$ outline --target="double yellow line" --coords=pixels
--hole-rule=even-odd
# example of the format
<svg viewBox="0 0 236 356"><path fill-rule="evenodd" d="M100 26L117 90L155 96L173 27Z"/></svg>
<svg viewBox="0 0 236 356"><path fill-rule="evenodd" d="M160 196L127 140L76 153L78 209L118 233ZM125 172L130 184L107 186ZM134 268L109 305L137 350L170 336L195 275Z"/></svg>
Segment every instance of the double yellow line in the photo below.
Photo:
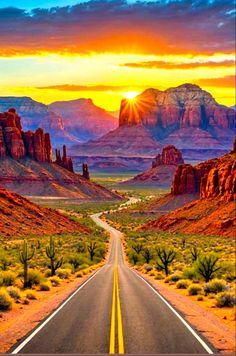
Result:
<svg viewBox="0 0 236 356"><path fill-rule="evenodd" d="M118 353L120 354L124 354L124 341L123 334L122 317L120 299L119 291L118 270L118 254L117 243L116 246L116 252L114 268L113 292L112 297L112 308L111 319L110 340L110 344L109 353L111 354L115 354L116 352L116 324L117 322L118 348Z"/></svg>

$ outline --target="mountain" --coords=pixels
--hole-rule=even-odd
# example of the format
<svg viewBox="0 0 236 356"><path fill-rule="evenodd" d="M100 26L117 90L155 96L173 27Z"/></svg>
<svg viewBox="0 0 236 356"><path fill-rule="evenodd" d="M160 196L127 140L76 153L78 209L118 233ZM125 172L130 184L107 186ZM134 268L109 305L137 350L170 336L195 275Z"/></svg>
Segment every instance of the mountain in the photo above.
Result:
<svg viewBox="0 0 236 356"><path fill-rule="evenodd" d="M63 121L62 117L60 115L56 114L49 109L48 106L38 102L34 100L29 97L0 97L0 111L7 112L10 108L14 107L21 117L23 127L27 130L31 130L33 131L40 127L51 134L53 147L64 144L73 144L81 142L77 137L66 132Z"/></svg>
<svg viewBox="0 0 236 356"><path fill-rule="evenodd" d="M14 236L18 235L22 236L26 236L33 233L40 236L45 234L46 235L60 233L79 231L86 233L88 231L78 223L71 220L54 210L40 207L19 195L0 187L0 210L1 214L0 225L0 236Z"/></svg>
<svg viewBox="0 0 236 356"><path fill-rule="evenodd" d="M179 164L183 164L184 162L181 151L179 151L176 147L172 145L167 145L169 146L164 147L160 155L159 153L152 162L152 167L148 169L142 173L137 175L133 178L129 180L122 182L121 185L140 185L138 186L146 185L150 186L150 185L158 187L170 187L177 167Z"/></svg>
<svg viewBox="0 0 236 356"><path fill-rule="evenodd" d="M158 150L163 146L154 139L149 131L145 127L139 126L132 126L130 127L119 127L118 129L114 130L103 136L100 139L87 142L88 143L73 146L70 150L71 154L75 156L84 155L84 154L93 156L99 153L100 156L113 156L113 155L138 157L143 156L154 156Z"/></svg>
<svg viewBox="0 0 236 356"><path fill-rule="evenodd" d="M8 112L0 113L0 185L5 187L15 192L25 195L44 196L71 197L83 200L105 200L120 199L120 196L99 185L89 181L80 175L73 172L73 164L71 158L67 156L66 146L63 147L63 156L57 149L56 161L53 163L52 154L52 148L50 135L39 128L34 132L30 131L22 132L21 119L12 107Z"/></svg>
<svg viewBox="0 0 236 356"><path fill-rule="evenodd" d="M39 126L51 134L53 147L61 146L63 144L70 146L74 144L83 142L89 139L95 139L118 127L118 120L104 110L94 105L91 99L82 99L67 101L56 102L49 105L43 104L34 100L29 97L0 97L0 111L7 111L13 106L22 118L22 124L25 129L35 131Z"/></svg>
<svg viewBox="0 0 236 356"><path fill-rule="evenodd" d="M229 149L234 134L235 126L235 111L231 108L218 104L211 94L201 89L198 85L185 84L172 88L162 91L155 89L148 89L132 100L122 99L119 118L119 126L117 129L95 141L92 141L84 145L75 145L74 151L77 149L80 154L84 149L91 154L95 151L102 150L105 143L111 154L115 155L119 152L128 155L136 153L137 144L133 145L132 142L137 142L142 145L137 152L147 155L153 154L153 149L156 145L160 148L164 145L169 144L173 144L179 149L185 149L185 158L187 158L188 153L186 150L211 150L222 150ZM142 142L136 139L133 134L135 130L145 132L142 136ZM146 144L147 141L152 142L152 146Z"/></svg>
<svg viewBox="0 0 236 356"><path fill-rule="evenodd" d="M95 139L101 136L118 127L118 119L113 116L107 112L103 109L95 105L94 104L91 99L76 99L78 100L64 101L58 101L53 103L48 106L50 110L63 117L63 121L65 129L69 134L74 135L82 141L87 141L90 139Z"/></svg>
<svg viewBox="0 0 236 356"><path fill-rule="evenodd" d="M142 228L145 229L153 229L166 230L170 232L178 232L192 234L221 235L234 237L236 225L235 209L235 205L234 201L236 193L236 142L235 140L233 149L230 153L210 161L206 161L197 166L185 165L178 167L173 181L170 197L184 200L186 196L190 195L192 197L195 192L200 199L195 200L179 209L173 211L160 217L156 220L150 222Z"/></svg>

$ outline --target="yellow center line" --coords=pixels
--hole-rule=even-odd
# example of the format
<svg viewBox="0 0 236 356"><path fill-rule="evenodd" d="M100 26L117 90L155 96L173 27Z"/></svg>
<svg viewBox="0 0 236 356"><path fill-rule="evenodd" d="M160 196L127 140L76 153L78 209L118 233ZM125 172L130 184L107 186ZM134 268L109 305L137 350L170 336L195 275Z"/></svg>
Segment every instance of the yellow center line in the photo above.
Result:
<svg viewBox="0 0 236 356"><path fill-rule="evenodd" d="M124 354L124 342L123 333L122 318L121 307L119 291L118 270L118 254L117 243L116 245L116 250L114 268L113 290L112 299L112 308L111 319L110 340L110 344L109 353L111 354L115 354L116 348L116 312L117 314L117 319L118 341L118 353L120 354Z"/></svg>

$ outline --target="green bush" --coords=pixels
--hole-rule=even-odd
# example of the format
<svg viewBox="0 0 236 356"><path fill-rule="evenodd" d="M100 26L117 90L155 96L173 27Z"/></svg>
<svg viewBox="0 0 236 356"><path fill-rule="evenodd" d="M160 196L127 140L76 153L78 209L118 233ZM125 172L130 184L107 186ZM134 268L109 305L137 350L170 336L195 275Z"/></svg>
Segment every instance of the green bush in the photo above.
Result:
<svg viewBox="0 0 236 356"><path fill-rule="evenodd" d="M28 272L28 287L30 288L34 285L39 285L43 280L43 276L41 272L35 269L29 269Z"/></svg>
<svg viewBox="0 0 236 356"><path fill-rule="evenodd" d="M26 298L30 300L36 300L37 298L36 292L32 290L26 290L25 295Z"/></svg>
<svg viewBox="0 0 236 356"><path fill-rule="evenodd" d="M192 296L194 295L198 295L202 290L202 289L199 285L193 284L191 284L188 288L188 294Z"/></svg>
<svg viewBox="0 0 236 356"><path fill-rule="evenodd" d="M46 282L41 282L39 286L40 290L43 291L49 291L51 288L51 283L48 281L44 281Z"/></svg>
<svg viewBox="0 0 236 356"><path fill-rule="evenodd" d="M236 298L234 294L230 292L228 292L224 291L226 292L222 292L218 294L217 293L216 300L216 306L219 307L233 307L236 303Z"/></svg>
<svg viewBox="0 0 236 356"><path fill-rule="evenodd" d="M55 287L61 284L61 281L59 277L57 276L52 276L54 277L50 277L49 280L50 281L52 286Z"/></svg>
<svg viewBox="0 0 236 356"><path fill-rule="evenodd" d="M11 310L12 308L13 303L13 299L10 296L5 289L0 289L0 310L3 311Z"/></svg>
<svg viewBox="0 0 236 356"><path fill-rule="evenodd" d="M191 267L193 268L187 268L183 270L183 276L184 278L192 280L197 279L197 274L195 268Z"/></svg>
<svg viewBox="0 0 236 356"><path fill-rule="evenodd" d="M172 282L176 282L182 279L183 277L182 275L178 273L174 273L174 274L169 275L169 277L167 277L167 280Z"/></svg>
<svg viewBox="0 0 236 356"><path fill-rule="evenodd" d="M190 282L187 280L182 279L178 281L176 285L177 289L187 289L189 286Z"/></svg>
<svg viewBox="0 0 236 356"><path fill-rule="evenodd" d="M225 281L224 280L214 279L213 280L205 284L204 283L203 289L206 295L210 294L211 293L217 293L222 292L228 289L228 287Z"/></svg>
<svg viewBox="0 0 236 356"><path fill-rule="evenodd" d="M1 272L0 273L0 277L1 285L4 286L12 286L14 283L16 279L16 274L14 272L10 271L3 271Z"/></svg>
<svg viewBox="0 0 236 356"><path fill-rule="evenodd" d="M56 275L61 279L67 279L69 278L71 274L71 270L69 269L60 268L56 271Z"/></svg>
<svg viewBox="0 0 236 356"><path fill-rule="evenodd" d="M8 288L7 286L7 292L10 296L12 298L15 300L19 300L21 297L21 293L19 288L13 286L9 286Z"/></svg>

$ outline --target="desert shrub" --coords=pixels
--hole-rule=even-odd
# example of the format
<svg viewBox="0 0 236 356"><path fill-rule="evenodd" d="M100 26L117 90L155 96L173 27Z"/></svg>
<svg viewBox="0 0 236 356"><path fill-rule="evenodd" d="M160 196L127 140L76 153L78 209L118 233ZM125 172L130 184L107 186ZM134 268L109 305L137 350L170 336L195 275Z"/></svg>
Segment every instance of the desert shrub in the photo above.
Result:
<svg viewBox="0 0 236 356"><path fill-rule="evenodd" d="M29 300L25 297L22 298L22 302L24 305L28 305L29 304Z"/></svg>
<svg viewBox="0 0 236 356"><path fill-rule="evenodd" d="M218 294L217 293L216 300L216 306L221 307L233 307L236 303L236 298L234 294L230 292L224 291L226 292L222 292Z"/></svg>
<svg viewBox="0 0 236 356"><path fill-rule="evenodd" d="M35 269L29 269L28 272L28 280L27 284L30 289L33 285L39 285L43 280L43 276L41 272Z"/></svg>
<svg viewBox="0 0 236 356"><path fill-rule="evenodd" d="M198 295L202 290L201 286L200 286L196 284L191 284L188 288L188 294L192 296L194 295Z"/></svg>
<svg viewBox="0 0 236 356"><path fill-rule="evenodd" d="M213 278L215 273L222 268L219 266L218 265L219 257L213 253L208 253L210 254L206 254L199 257L196 264L196 270L201 277L207 282L208 282Z"/></svg>
<svg viewBox="0 0 236 356"><path fill-rule="evenodd" d="M187 279L193 280L197 278L197 274L195 268L191 267L193 268L187 268L183 270L183 277Z"/></svg>
<svg viewBox="0 0 236 356"><path fill-rule="evenodd" d="M155 275L155 279L157 280L161 280L165 278L164 277L162 273L161 272L157 272Z"/></svg>
<svg viewBox="0 0 236 356"><path fill-rule="evenodd" d="M21 297L21 293L19 288L13 286L9 286L8 288L7 286L7 292L10 296L12 298L15 300L19 300Z"/></svg>
<svg viewBox="0 0 236 356"><path fill-rule="evenodd" d="M146 272L149 272L153 270L153 267L149 265L147 265L143 268L145 268Z"/></svg>
<svg viewBox="0 0 236 356"><path fill-rule="evenodd" d="M81 254L75 253L77 254L72 254L67 257L67 261L73 266L74 270L77 270L84 262L84 258Z"/></svg>
<svg viewBox="0 0 236 356"><path fill-rule="evenodd" d="M25 293L25 297L30 300L36 300L37 298L36 292L32 290L26 290Z"/></svg>
<svg viewBox="0 0 236 356"><path fill-rule="evenodd" d="M189 286L190 282L187 280L182 279L178 281L176 285L177 289L187 289Z"/></svg>
<svg viewBox="0 0 236 356"><path fill-rule="evenodd" d="M57 276L61 279L67 279L69 278L71 274L71 270L69 269L63 268L59 268L56 273Z"/></svg>
<svg viewBox="0 0 236 356"><path fill-rule="evenodd" d="M83 270L89 267L89 265L85 263L84 263L77 269L79 270Z"/></svg>
<svg viewBox="0 0 236 356"><path fill-rule="evenodd" d="M197 301L203 301L204 299L205 298L201 295L200 295L197 297Z"/></svg>
<svg viewBox="0 0 236 356"><path fill-rule="evenodd" d="M214 279L209 282L205 284L204 283L203 289L206 295L207 295L211 293L217 293L225 291L228 288L225 281L224 280Z"/></svg>
<svg viewBox="0 0 236 356"><path fill-rule="evenodd" d="M0 273L0 277L1 285L4 286L12 286L14 283L16 279L16 274L14 272L10 271L3 271L1 272Z"/></svg>
<svg viewBox="0 0 236 356"><path fill-rule="evenodd" d="M79 278L83 277L84 273L83 275L83 271L80 271L76 273L76 277Z"/></svg>
<svg viewBox="0 0 236 356"><path fill-rule="evenodd" d="M139 259L139 255L135 252L131 251L129 254L129 261L133 263L135 265L138 263Z"/></svg>
<svg viewBox="0 0 236 356"><path fill-rule="evenodd" d="M50 277L49 280L50 281L52 286L55 287L61 284L61 281L59 277L57 276L52 276L54 277Z"/></svg>
<svg viewBox="0 0 236 356"><path fill-rule="evenodd" d="M5 289L1 288L3 289L0 289L0 310L3 311L11 310L12 309L13 301L13 300Z"/></svg>
<svg viewBox="0 0 236 356"><path fill-rule="evenodd" d="M51 271L52 270L48 269L44 272L45 277L48 277L46 278L51 277Z"/></svg>
<svg viewBox="0 0 236 356"><path fill-rule="evenodd" d="M43 281L45 282L41 282L39 286L40 290L43 291L49 291L51 289L51 285L50 281Z"/></svg>
<svg viewBox="0 0 236 356"><path fill-rule="evenodd" d="M1 251L0 254L0 268L4 271L6 271L9 265L10 266L11 264L11 260L9 259L4 251Z"/></svg>
<svg viewBox="0 0 236 356"><path fill-rule="evenodd" d="M176 282L182 279L183 277L182 275L178 273L173 273L175 274L172 274L168 277L167 278L168 281L172 282Z"/></svg>

